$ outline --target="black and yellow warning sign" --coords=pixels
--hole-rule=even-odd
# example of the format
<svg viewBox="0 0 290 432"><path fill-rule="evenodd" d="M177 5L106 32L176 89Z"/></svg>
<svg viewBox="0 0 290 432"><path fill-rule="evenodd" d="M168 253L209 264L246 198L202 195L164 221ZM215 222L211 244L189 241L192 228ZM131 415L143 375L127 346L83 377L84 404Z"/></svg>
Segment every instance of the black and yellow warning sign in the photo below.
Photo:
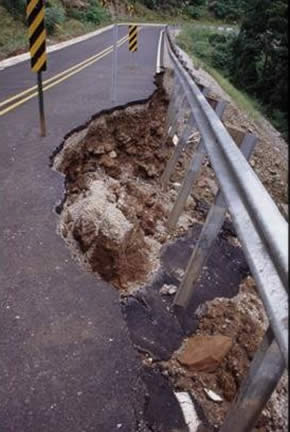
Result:
<svg viewBox="0 0 290 432"><path fill-rule="evenodd" d="M31 67L34 72L41 72L46 70L47 63L46 44L45 14L45 9L44 0L27 0L27 18L29 29L29 38L31 58Z"/></svg>
<svg viewBox="0 0 290 432"><path fill-rule="evenodd" d="M134 25L130 25L129 28L129 50L132 52L137 52L138 50L138 26Z"/></svg>

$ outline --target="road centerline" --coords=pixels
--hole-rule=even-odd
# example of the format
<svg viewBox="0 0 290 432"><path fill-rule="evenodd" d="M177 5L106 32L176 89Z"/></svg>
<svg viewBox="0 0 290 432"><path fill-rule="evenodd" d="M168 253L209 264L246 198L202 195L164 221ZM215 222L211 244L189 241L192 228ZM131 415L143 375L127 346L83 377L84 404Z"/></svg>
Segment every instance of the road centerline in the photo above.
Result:
<svg viewBox="0 0 290 432"><path fill-rule="evenodd" d="M50 78L44 82L44 91L49 89L78 73L100 60L109 54L113 51L113 44L99 53L94 55L83 61ZM37 89L36 85L1 102L0 103L0 108L20 99L19 101L7 107L0 111L0 117L15 109L28 101L33 98L37 96L37 92L33 92ZM120 48L124 43L128 41L128 34L118 41L118 48Z"/></svg>

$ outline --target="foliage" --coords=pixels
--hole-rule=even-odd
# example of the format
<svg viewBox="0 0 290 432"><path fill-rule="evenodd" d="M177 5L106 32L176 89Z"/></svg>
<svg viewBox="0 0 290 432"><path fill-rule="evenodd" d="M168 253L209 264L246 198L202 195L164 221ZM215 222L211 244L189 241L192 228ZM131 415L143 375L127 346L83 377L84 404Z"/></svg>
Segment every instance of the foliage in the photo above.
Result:
<svg viewBox="0 0 290 432"><path fill-rule="evenodd" d="M97 25L105 22L109 21L110 17L109 11L100 5L98 1L92 0L90 0L89 5L89 6L86 10L82 10L74 8L70 8L68 11L68 15L72 18L73 18L82 22L89 22Z"/></svg>
<svg viewBox="0 0 290 432"><path fill-rule="evenodd" d="M276 4L274 9L272 8L262 17L260 23L257 15L261 14L261 5L257 6L255 15L253 8L249 13L250 18L246 16L239 35L234 32L225 32L187 26L179 37L179 44L206 65L211 73L217 73L219 81L223 81L220 74L237 88L250 97L254 106L259 105L261 110L269 117L272 122L286 137L288 129L288 31L286 27L286 8ZM245 97L240 97L238 91L234 92L228 81L224 80L222 84L227 86L234 95L242 100L244 105L248 104L249 99L245 101ZM266 0L262 0L265 7ZM279 4L285 1L279 0ZM268 21L264 18L268 15ZM257 3L261 0L255 0Z"/></svg>
<svg viewBox="0 0 290 432"><path fill-rule="evenodd" d="M233 81L238 87L243 88L263 103L269 116L273 117L276 124L281 123L284 131L288 112L288 0L278 0L274 2L270 0L252 0L252 7L246 12L239 36L233 46L233 64L232 69Z"/></svg>
<svg viewBox="0 0 290 432"><path fill-rule="evenodd" d="M46 27L48 34L50 34L54 33L58 25L62 24L65 20L65 10L59 7L47 7L46 11L45 20Z"/></svg>
<svg viewBox="0 0 290 432"><path fill-rule="evenodd" d="M140 0L140 2L150 9L171 9L182 10L188 15L194 18L202 13L203 9L202 7L206 4L206 0L182 0L184 1L176 0Z"/></svg>
<svg viewBox="0 0 290 432"><path fill-rule="evenodd" d="M212 33L209 37L208 41L213 49L210 61L212 66L222 71L223 71L224 75L228 77L231 75L231 71L233 63L233 44L236 39L236 35L233 31L232 33Z"/></svg>
<svg viewBox="0 0 290 432"><path fill-rule="evenodd" d="M5 8L11 13L11 15L18 17L23 17L25 16L26 4L26 0L2 0L2 3Z"/></svg>
<svg viewBox="0 0 290 432"><path fill-rule="evenodd" d="M205 14L205 10L204 8L200 6L196 6L188 5L183 10L186 15L193 19L199 19Z"/></svg>
<svg viewBox="0 0 290 432"><path fill-rule="evenodd" d="M92 23L97 24L108 21L110 16L107 10L100 5L97 1L91 0L90 1L90 5L88 9L85 14L85 20Z"/></svg>
<svg viewBox="0 0 290 432"><path fill-rule="evenodd" d="M8 12L5 8L0 5L0 29L1 27L0 36L0 59L4 58L8 55L16 55L22 52L23 49L26 50L27 45L26 28L24 24L21 20L17 19L10 14Z"/></svg>
<svg viewBox="0 0 290 432"><path fill-rule="evenodd" d="M242 18L245 11L249 6L252 0L218 0L209 3L209 8L214 14L216 18L228 21L238 21Z"/></svg>

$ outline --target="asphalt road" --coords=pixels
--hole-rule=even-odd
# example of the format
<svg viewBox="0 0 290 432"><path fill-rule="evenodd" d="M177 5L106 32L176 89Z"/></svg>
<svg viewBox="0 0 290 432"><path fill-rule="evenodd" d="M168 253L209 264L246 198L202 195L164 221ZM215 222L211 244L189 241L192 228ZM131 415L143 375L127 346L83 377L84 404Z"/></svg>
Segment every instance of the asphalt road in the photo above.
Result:
<svg viewBox="0 0 290 432"><path fill-rule="evenodd" d="M6 103L8 99L35 85L35 75L31 73L28 61L0 71L0 234L1 238L0 261L0 432L137 432L143 417L146 389L140 377L139 362L130 341L127 329L121 314L118 294L113 287L82 271L73 261L61 238L56 234L57 216L54 209L63 197L65 179L49 168L49 157L70 130L86 122L97 111L111 107L111 83L112 55L110 53L48 89L45 94L48 134L46 138L39 138L37 98L33 97L22 104L23 96ZM129 53L127 42L118 49L118 104L148 97L154 89L154 77L160 28L143 28L140 35L139 51L135 58ZM43 75L45 81L100 52L112 44L112 30L93 38L49 55L48 72ZM120 38L126 34L125 26L120 33Z"/></svg>

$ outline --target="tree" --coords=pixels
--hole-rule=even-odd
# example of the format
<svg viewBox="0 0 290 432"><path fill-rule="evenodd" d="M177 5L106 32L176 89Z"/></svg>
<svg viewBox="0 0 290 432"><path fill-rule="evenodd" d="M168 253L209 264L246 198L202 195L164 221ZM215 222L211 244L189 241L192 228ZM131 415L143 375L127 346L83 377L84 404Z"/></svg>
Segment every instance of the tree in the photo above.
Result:
<svg viewBox="0 0 290 432"><path fill-rule="evenodd" d="M269 114L277 116L285 122L288 111L288 0L252 0L252 6L245 10L245 15L239 36L233 46L234 59L232 73L232 81L237 85L248 92L253 95L265 105Z"/></svg>

